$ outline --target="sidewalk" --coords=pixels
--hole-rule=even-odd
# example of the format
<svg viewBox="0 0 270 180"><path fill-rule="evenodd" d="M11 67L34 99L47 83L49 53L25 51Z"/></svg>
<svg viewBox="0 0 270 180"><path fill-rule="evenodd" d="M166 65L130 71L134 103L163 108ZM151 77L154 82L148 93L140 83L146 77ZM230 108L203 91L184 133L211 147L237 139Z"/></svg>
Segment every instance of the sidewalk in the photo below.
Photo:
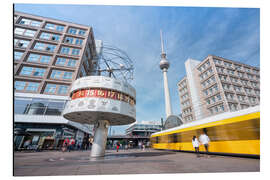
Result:
<svg viewBox="0 0 270 180"><path fill-rule="evenodd" d="M195 173L218 172L258 172L260 169L260 160L256 159L220 156L212 156L209 158L203 157L197 158L195 154L189 153L167 151L163 151L148 149L144 151L137 149L133 150L121 150L118 152L111 150L106 151L106 155L105 158L90 160L89 156L91 151L79 151L65 152L65 153L58 151L36 152L30 153L32 152L14 152L14 176L41 176L64 175L87 175L110 174L148 174L171 173Z"/></svg>

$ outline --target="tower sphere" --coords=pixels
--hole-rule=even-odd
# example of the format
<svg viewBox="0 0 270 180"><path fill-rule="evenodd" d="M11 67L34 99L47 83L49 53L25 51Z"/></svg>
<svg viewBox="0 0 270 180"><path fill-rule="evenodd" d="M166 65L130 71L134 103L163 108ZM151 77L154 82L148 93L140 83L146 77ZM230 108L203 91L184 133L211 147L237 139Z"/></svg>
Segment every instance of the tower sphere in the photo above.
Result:
<svg viewBox="0 0 270 180"><path fill-rule="evenodd" d="M164 69L168 69L170 65L170 63L164 58L162 58L159 65L160 65L160 69L163 70Z"/></svg>

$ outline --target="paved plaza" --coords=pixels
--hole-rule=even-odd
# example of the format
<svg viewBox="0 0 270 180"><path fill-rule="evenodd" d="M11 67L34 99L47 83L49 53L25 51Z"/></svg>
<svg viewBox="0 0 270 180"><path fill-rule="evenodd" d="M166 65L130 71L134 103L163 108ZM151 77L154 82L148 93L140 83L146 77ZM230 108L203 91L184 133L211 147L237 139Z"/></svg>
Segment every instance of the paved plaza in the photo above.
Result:
<svg viewBox="0 0 270 180"><path fill-rule="evenodd" d="M171 173L195 173L218 172L256 172L260 171L260 159L233 157L212 155L208 158L204 156L197 158L195 154L191 153L155 150L149 149L143 151L138 149L131 150L121 150L118 152L111 150L106 151L106 158L91 160L89 158L90 151L79 151L67 152L55 151L33 152L14 152L14 176L45 176L68 175L77 175L122 174L148 174Z"/></svg>

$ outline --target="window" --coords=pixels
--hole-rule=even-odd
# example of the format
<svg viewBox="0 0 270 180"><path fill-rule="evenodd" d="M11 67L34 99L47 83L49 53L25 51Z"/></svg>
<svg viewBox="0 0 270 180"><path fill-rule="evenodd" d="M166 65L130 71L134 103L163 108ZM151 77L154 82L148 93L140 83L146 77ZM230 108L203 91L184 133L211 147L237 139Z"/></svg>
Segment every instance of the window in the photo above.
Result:
<svg viewBox="0 0 270 180"><path fill-rule="evenodd" d="M81 39L76 39L75 44L78 45L82 45L83 40Z"/></svg>
<svg viewBox="0 0 270 180"><path fill-rule="evenodd" d="M34 37L34 36L36 32L37 31L31 30L26 30L24 34L25 36Z"/></svg>
<svg viewBox="0 0 270 180"><path fill-rule="evenodd" d="M72 49L72 55L79 55L80 51L80 49L74 49L76 48Z"/></svg>
<svg viewBox="0 0 270 180"><path fill-rule="evenodd" d="M14 60L16 61L20 60L23 54L23 52L15 51L14 52Z"/></svg>
<svg viewBox="0 0 270 180"><path fill-rule="evenodd" d="M66 37L65 39L65 43L73 44L73 37Z"/></svg>
<svg viewBox="0 0 270 180"><path fill-rule="evenodd" d="M217 98L219 100L221 100L221 97L218 93Z"/></svg>
<svg viewBox="0 0 270 180"><path fill-rule="evenodd" d="M56 29L57 31L62 32L64 30L64 26L58 25L57 24Z"/></svg>
<svg viewBox="0 0 270 180"><path fill-rule="evenodd" d="M24 66L21 71L20 74L20 75L31 76L35 76L40 77L44 76L46 70L42 68L31 67L25 66Z"/></svg>
<svg viewBox="0 0 270 180"><path fill-rule="evenodd" d="M46 29L54 30L55 29L55 25L50 23L46 23L45 28Z"/></svg>
<svg viewBox="0 0 270 180"><path fill-rule="evenodd" d="M216 100L214 96L210 99L213 101L214 104L216 101Z"/></svg>
<svg viewBox="0 0 270 180"><path fill-rule="evenodd" d="M64 66L66 63L66 59L64 58L58 57L56 61L55 65Z"/></svg>
<svg viewBox="0 0 270 180"><path fill-rule="evenodd" d="M28 86L26 87L26 91L36 92L38 90L39 84L40 83L28 82Z"/></svg>
<svg viewBox="0 0 270 180"><path fill-rule="evenodd" d="M18 35L23 35L25 30L26 29L20 28L15 28L15 29L14 33Z"/></svg>
<svg viewBox="0 0 270 180"><path fill-rule="evenodd" d="M32 62L38 62L40 57L40 55L31 53L28 58L27 61Z"/></svg>
<svg viewBox="0 0 270 180"><path fill-rule="evenodd" d="M50 62L51 58L51 56L40 55L38 54L31 53L28 58L27 61L30 62L38 62L48 64Z"/></svg>
<svg viewBox="0 0 270 180"><path fill-rule="evenodd" d="M16 27L14 33L18 35L22 35L32 37L35 35L36 31L34 30L32 30L21 28Z"/></svg>
<svg viewBox="0 0 270 180"><path fill-rule="evenodd" d="M224 105L223 104L221 105L220 106L221 111L224 111Z"/></svg>
<svg viewBox="0 0 270 180"><path fill-rule="evenodd" d="M72 79L73 72L72 74L72 72L64 72L63 79Z"/></svg>
<svg viewBox="0 0 270 180"><path fill-rule="evenodd" d="M50 76L50 78L56 79L60 79L62 74L62 71L57 70L53 70Z"/></svg>
<svg viewBox="0 0 270 180"><path fill-rule="evenodd" d="M14 102L14 113L17 114L25 114L27 112L28 108L31 103L31 98L27 98L15 97Z"/></svg>
<svg viewBox="0 0 270 180"><path fill-rule="evenodd" d="M76 62L78 61L71 59L69 59L67 65L67 66L74 67L76 66Z"/></svg>
<svg viewBox="0 0 270 180"><path fill-rule="evenodd" d="M16 39L14 39L14 43L15 47L26 48L28 45L30 41L26 40Z"/></svg>
<svg viewBox="0 0 270 180"><path fill-rule="evenodd" d="M44 92L46 93L55 94L56 90L56 84L47 84L45 89Z"/></svg>
<svg viewBox="0 0 270 180"><path fill-rule="evenodd" d="M48 64L50 62L51 58L51 56L48 56L42 55L40 61L42 63Z"/></svg>
<svg viewBox="0 0 270 180"><path fill-rule="evenodd" d="M60 53L63 54L69 54L70 48L68 47L62 47Z"/></svg>
<svg viewBox="0 0 270 180"><path fill-rule="evenodd" d="M22 81L15 81L15 89L18 90L24 90L25 86L26 86L26 82Z"/></svg>
<svg viewBox="0 0 270 180"><path fill-rule="evenodd" d="M58 89L58 93L56 94L65 95L68 93L68 86L64 85L59 85Z"/></svg>
<svg viewBox="0 0 270 180"><path fill-rule="evenodd" d="M46 45L43 43L36 43L34 47L34 49L40 50L44 50Z"/></svg>
<svg viewBox="0 0 270 180"><path fill-rule="evenodd" d="M85 34L85 30L79 30L79 34L78 32L79 35L84 35Z"/></svg>
<svg viewBox="0 0 270 180"><path fill-rule="evenodd" d="M41 68L35 68L34 67L33 76L36 76L40 77L44 76L46 70Z"/></svg>
<svg viewBox="0 0 270 180"><path fill-rule="evenodd" d="M46 48L46 51L53 52L54 52L54 50L56 46L54 45L48 44Z"/></svg>
<svg viewBox="0 0 270 180"><path fill-rule="evenodd" d="M20 24L34 26L35 27L39 27L41 23L42 22L34 20L23 18L22 18L19 23Z"/></svg>
<svg viewBox="0 0 270 180"><path fill-rule="evenodd" d="M49 40L51 35L51 34L43 32L42 32L40 36L41 39L44 39Z"/></svg>
<svg viewBox="0 0 270 180"><path fill-rule="evenodd" d="M71 34L76 34L77 33L77 29L73 28L69 28L68 33Z"/></svg>
<svg viewBox="0 0 270 180"><path fill-rule="evenodd" d="M34 68L30 67L24 66L21 71L20 74L20 75L24 75L28 76L32 75L33 69Z"/></svg>
<svg viewBox="0 0 270 180"><path fill-rule="evenodd" d="M22 90L26 89L24 90L31 92L36 92L38 89L40 83L34 82L17 81L15 81L15 82L15 89L18 90Z"/></svg>
<svg viewBox="0 0 270 180"><path fill-rule="evenodd" d="M47 33L43 32L40 36L41 39L43 39L55 41L59 41L60 37L60 35L49 33Z"/></svg>

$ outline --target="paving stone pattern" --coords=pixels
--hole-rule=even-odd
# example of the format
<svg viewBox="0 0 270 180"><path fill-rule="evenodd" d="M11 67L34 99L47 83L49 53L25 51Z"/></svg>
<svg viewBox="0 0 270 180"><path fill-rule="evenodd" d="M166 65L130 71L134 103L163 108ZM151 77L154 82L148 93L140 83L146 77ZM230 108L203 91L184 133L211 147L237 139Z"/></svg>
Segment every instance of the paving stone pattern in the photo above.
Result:
<svg viewBox="0 0 270 180"><path fill-rule="evenodd" d="M14 176L46 176L69 175L81 175L130 174L149 174L172 173L198 173L221 172L256 172L260 171L260 160L258 159L234 157L211 155L210 157L203 155L197 159L196 154L190 153L155 150L150 149L144 150L135 149L137 150L121 150L118 152L110 150L106 152L106 157L99 159L89 159L90 151L82 151L62 152L58 151L36 152L14 152Z"/></svg>

